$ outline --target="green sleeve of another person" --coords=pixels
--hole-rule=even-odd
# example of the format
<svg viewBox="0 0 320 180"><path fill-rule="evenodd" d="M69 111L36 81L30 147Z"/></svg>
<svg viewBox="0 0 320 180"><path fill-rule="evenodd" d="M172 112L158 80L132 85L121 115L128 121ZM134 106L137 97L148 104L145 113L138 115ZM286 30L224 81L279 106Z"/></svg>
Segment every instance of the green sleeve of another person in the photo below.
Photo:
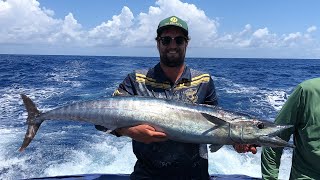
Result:
<svg viewBox="0 0 320 180"><path fill-rule="evenodd" d="M320 168L319 164L320 158L320 78L315 78L303 82L298 85L283 107L275 121L276 124L289 124L294 125L293 131L287 130L280 134L279 137L288 141L292 133L293 135L293 140L296 147L293 150L291 171L290 174L290 179L320 179ZM280 161L283 149L281 148L272 148L264 147L261 156L261 161L262 177L265 179L277 179L279 171Z"/></svg>
<svg viewBox="0 0 320 180"><path fill-rule="evenodd" d="M301 86L297 86L293 93L290 96L282 108L277 117L275 121L276 124L289 125L296 125L301 118L303 113L302 111L304 105L303 94L303 90ZM263 147L261 157L261 167L262 175L263 179L278 179L278 176L281 156L284 148L277 148ZM278 136L288 142L293 132L293 127L284 131L280 134Z"/></svg>

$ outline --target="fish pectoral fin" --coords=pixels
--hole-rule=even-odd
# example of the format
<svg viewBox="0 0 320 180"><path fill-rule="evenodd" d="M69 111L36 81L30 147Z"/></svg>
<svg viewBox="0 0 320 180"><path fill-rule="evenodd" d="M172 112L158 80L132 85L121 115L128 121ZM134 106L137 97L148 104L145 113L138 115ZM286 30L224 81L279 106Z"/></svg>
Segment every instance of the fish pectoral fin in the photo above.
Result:
<svg viewBox="0 0 320 180"><path fill-rule="evenodd" d="M109 127L107 128L101 125L95 125L95 127L97 130L109 133L115 130L117 128L115 127Z"/></svg>
<svg viewBox="0 0 320 180"><path fill-rule="evenodd" d="M223 125L227 123L227 122L219 118L206 113L201 113L207 120L217 125Z"/></svg>
<svg viewBox="0 0 320 180"><path fill-rule="evenodd" d="M219 150L223 145L217 144L211 144L210 146L209 144L210 152L215 152Z"/></svg>
<svg viewBox="0 0 320 180"><path fill-rule="evenodd" d="M109 133L110 133L114 130L108 129L104 132Z"/></svg>

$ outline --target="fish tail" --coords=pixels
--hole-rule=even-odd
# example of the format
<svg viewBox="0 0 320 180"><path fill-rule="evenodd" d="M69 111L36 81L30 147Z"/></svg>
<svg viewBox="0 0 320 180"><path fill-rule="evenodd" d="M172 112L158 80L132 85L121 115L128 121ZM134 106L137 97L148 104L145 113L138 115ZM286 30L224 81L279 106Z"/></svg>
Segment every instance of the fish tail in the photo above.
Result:
<svg viewBox="0 0 320 180"><path fill-rule="evenodd" d="M21 94L21 98L22 98L26 109L28 113L27 121L28 127L27 131L25 135L24 140L20 148L19 149L20 152L24 151L24 150L30 143L35 136L40 126L43 121L35 121L36 117L40 115L41 114L39 110L36 107L36 106L30 98L23 94Z"/></svg>

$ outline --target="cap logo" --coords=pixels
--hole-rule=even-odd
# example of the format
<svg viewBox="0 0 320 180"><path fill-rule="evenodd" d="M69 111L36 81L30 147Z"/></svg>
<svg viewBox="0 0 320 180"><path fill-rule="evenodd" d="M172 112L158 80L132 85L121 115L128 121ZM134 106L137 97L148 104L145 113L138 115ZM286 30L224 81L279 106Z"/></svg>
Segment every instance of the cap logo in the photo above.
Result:
<svg viewBox="0 0 320 180"><path fill-rule="evenodd" d="M170 22L176 23L178 20L176 17L172 17L171 19L170 17Z"/></svg>
<svg viewBox="0 0 320 180"><path fill-rule="evenodd" d="M188 34L188 27L185 21L183 21L183 20L176 16L173 16L166 18L159 22L159 23L157 31L158 34L161 33L163 29L167 26L178 26L176 27L182 28L182 29L187 36Z"/></svg>

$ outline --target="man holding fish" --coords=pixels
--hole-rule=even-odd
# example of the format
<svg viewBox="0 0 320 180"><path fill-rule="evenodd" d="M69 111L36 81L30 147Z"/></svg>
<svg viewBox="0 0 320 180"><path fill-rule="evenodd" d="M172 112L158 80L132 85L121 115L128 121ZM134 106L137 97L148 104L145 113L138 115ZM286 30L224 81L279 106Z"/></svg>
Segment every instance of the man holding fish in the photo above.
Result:
<svg viewBox="0 0 320 180"><path fill-rule="evenodd" d="M189 68L185 63L185 56L189 40L187 23L174 15L161 21L158 26L156 39L158 49L160 56L160 62L154 67L148 70L138 70L128 75L113 95L128 96L126 95L149 96L170 99L187 102L200 104L217 105L217 98L214 83L210 75L207 73L200 72ZM209 179L208 168L207 146L196 144L178 142L167 139L167 135L151 126L146 124L136 126L120 128L112 132L114 134L118 136L127 136L133 138L133 150L137 158L137 160L134 171L131 175L132 179L150 178L166 176L175 179L183 179L183 177L195 179ZM233 147L239 152L249 152L256 153L256 148L252 145L244 145L238 144ZM104 130L102 126L96 126L97 129Z"/></svg>
<svg viewBox="0 0 320 180"><path fill-rule="evenodd" d="M247 115L231 112L212 105L217 105L217 98L213 80L209 74L191 69L185 64L185 54L189 40L187 23L174 15L161 21L158 27L156 41L160 56L160 62L154 67L148 70L138 70L128 75L115 92L113 97L98 100L79 102L53 109L47 112L40 112L30 98L23 94L21 96L28 113L27 121L28 127L23 143L19 150L23 151L32 141L41 125L46 120L67 120L82 121L94 124L98 130L110 132L117 136L127 136L133 139L133 151L137 158L134 171L129 178L133 179L209 179L207 144L210 144L210 152L218 151L223 145L233 145L238 152L249 152L256 153L255 145L277 147L293 147L293 145L275 136L283 130L292 126L275 125L270 122L256 119Z"/></svg>

